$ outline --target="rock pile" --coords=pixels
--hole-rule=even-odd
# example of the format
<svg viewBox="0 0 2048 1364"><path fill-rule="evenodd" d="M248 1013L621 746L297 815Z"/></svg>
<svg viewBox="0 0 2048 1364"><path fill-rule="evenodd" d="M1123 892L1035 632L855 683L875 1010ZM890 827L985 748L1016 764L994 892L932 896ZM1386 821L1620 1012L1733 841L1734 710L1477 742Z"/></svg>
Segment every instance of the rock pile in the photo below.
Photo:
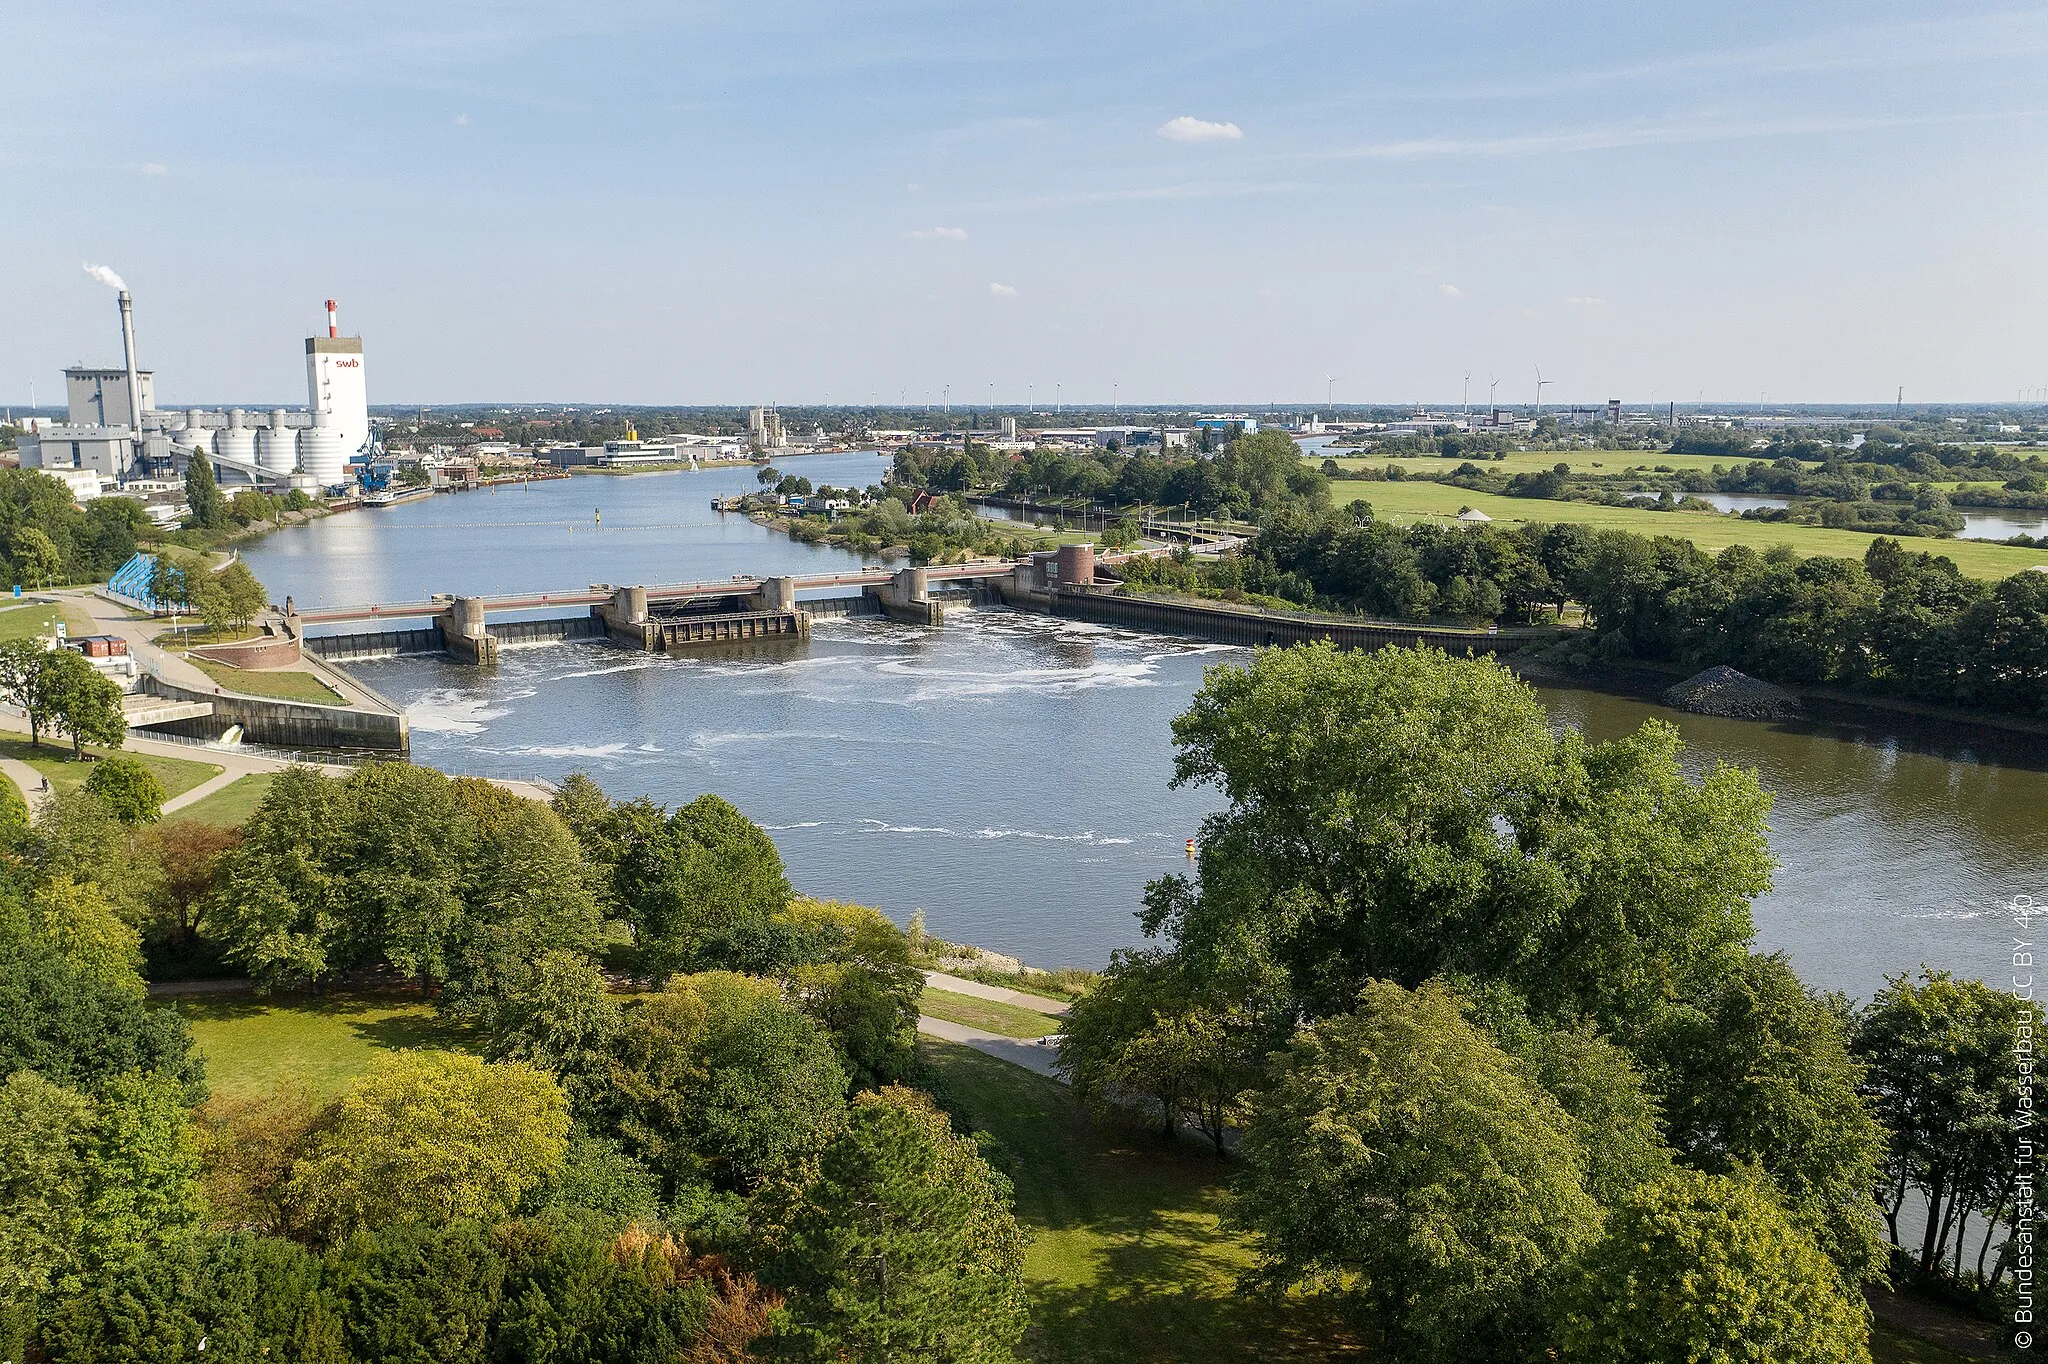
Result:
<svg viewBox="0 0 2048 1364"><path fill-rule="evenodd" d="M1731 718L1758 719L1785 719L1801 713L1801 703L1796 696L1772 684L1757 679L1725 665L1716 665L1668 689L1662 696L1667 705L1693 713Z"/></svg>

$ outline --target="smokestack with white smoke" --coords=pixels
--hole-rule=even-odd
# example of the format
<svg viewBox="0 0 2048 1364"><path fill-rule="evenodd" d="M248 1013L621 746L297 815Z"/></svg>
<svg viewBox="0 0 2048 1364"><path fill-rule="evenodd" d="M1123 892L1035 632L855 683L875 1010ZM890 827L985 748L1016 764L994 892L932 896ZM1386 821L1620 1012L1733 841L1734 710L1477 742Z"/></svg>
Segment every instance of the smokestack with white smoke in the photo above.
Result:
<svg viewBox="0 0 2048 1364"><path fill-rule="evenodd" d="M95 280L117 290L123 337L130 422L136 457L139 461L143 451L142 428L142 412L132 317L132 300L124 280L108 266L82 263L86 273Z"/></svg>
<svg viewBox="0 0 2048 1364"><path fill-rule="evenodd" d="M90 263L82 263L82 268L91 278L108 287L125 292L127 286L120 276L109 267Z"/></svg>

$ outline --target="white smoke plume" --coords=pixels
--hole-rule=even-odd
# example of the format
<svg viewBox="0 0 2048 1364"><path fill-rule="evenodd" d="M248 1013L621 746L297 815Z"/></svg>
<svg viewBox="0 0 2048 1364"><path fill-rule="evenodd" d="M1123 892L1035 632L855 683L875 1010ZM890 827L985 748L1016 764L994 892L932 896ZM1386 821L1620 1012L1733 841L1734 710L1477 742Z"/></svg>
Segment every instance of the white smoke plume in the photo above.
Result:
<svg viewBox="0 0 2048 1364"><path fill-rule="evenodd" d="M82 263L82 267L89 276L108 287L118 290L127 290L125 282L117 273L107 266L88 263Z"/></svg>

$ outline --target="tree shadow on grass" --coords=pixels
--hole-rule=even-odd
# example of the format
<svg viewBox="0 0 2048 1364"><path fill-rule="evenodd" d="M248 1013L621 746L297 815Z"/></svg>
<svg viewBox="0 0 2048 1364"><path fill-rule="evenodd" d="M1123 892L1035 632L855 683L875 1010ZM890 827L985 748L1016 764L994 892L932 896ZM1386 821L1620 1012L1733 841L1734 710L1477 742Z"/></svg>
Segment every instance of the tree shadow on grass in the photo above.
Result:
<svg viewBox="0 0 2048 1364"><path fill-rule="evenodd" d="M1255 1360L1294 1364L1367 1358L1365 1349L1328 1304L1290 1299L1279 1303L1248 1295L1121 1285L1113 1281L1085 1286L1033 1285L1031 1323L1021 1352L1036 1364L1137 1364L1141 1362Z"/></svg>

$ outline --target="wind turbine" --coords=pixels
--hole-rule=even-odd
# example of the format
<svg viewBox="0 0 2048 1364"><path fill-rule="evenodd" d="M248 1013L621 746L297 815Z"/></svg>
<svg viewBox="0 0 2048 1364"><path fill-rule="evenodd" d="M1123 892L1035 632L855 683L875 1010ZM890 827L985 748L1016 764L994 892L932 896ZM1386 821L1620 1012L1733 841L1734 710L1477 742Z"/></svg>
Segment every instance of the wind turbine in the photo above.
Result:
<svg viewBox="0 0 2048 1364"><path fill-rule="evenodd" d="M1464 374L1463 400L1461 405L1464 416L1469 417L1469 390L1471 375L1469 371Z"/></svg>
<svg viewBox="0 0 2048 1364"><path fill-rule="evenodd" d="M1326 375L1326 406L1334 407L1334 376L1330 376Z"/></svg>
<svg viewBox="0 0 2048 1364"><path fill-rule="evenodd" d="M1489 422L1493 421L1498 410L1496 394L1499 379L1490 375L1489 382Z"/></svg>
<svg viewBox="0 0 2048 1364"><path fill-rule="evenodd" d="M1546 381L1542 377L1539 365L1535 368L1536 378L1536 399L1535 414L1539 419L1541 414L1542 394L1544 387L1554 381Z"/></svg>

